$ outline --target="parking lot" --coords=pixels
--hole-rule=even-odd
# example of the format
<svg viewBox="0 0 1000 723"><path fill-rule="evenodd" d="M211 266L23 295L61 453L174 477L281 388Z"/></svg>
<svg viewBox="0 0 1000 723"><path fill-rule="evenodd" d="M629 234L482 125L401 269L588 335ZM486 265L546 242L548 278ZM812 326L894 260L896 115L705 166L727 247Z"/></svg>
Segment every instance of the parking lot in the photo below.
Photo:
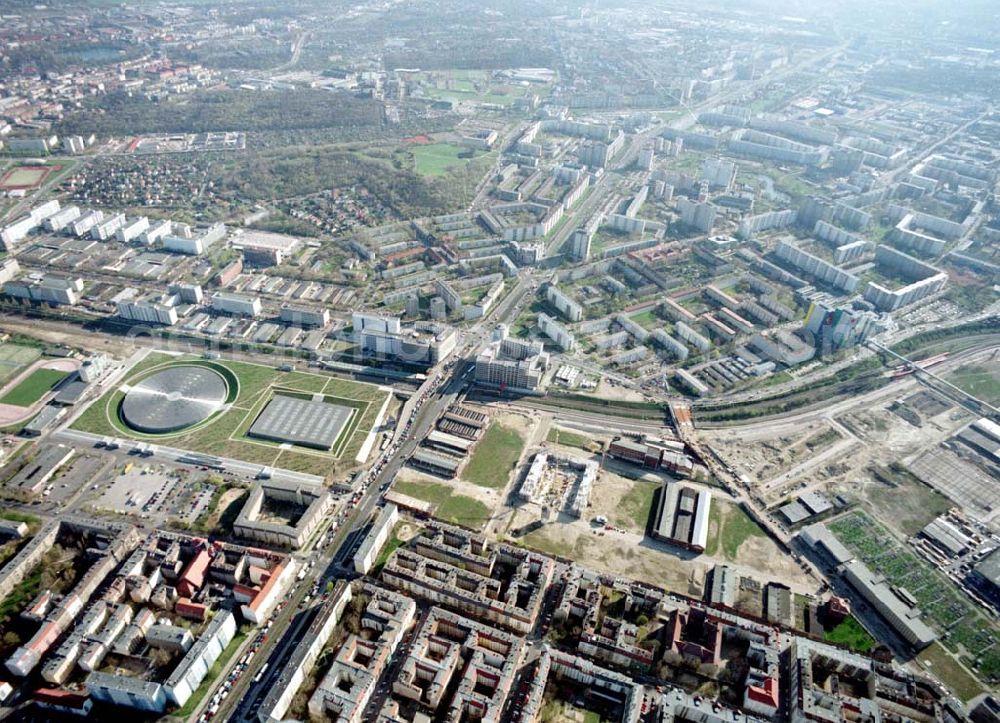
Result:
<svg viewBox="0 0 1000 723"><path fill-rule="evenodd" d="M145 518L163 516L172 512L171 493L180 480L179 473L165 468L140 465L127 464L94 504L97 508L130 514L139 515Z"/></svg>

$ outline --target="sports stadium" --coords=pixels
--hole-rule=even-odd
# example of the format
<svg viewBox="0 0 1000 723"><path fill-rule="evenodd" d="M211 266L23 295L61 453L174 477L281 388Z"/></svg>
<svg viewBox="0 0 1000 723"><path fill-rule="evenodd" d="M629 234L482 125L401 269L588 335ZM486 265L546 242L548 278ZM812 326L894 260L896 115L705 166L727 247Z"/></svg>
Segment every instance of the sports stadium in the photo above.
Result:
<svg viewBox="0 0 1000 723"><path fill-rule="evenodd" d="M154 442L190 452L314 474L364 464L391 401L391 389L303 371L284 371L260 364L153 352L129 369L122 382L99 398L71 424L71 429L109 437Z"/></svg>

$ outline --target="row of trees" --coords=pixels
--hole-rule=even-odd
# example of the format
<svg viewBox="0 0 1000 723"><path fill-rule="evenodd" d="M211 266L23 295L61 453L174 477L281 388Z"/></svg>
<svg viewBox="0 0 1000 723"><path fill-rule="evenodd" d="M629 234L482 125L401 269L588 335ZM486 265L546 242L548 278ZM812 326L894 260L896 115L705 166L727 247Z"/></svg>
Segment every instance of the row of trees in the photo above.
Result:
<svg viewBox="0 0 1000 723"><path fill-rule="evenodd" d="M200 91L188 95L149 99L144 96L131 96L123 92L112 93L100 98L92 105L68 116L56 129L61 134L130 135L156 133L186 133L236 131L259 131L382 126L385 122L382 103L348 94L309 89L291 91L259 91L225 90Z"/></svg>

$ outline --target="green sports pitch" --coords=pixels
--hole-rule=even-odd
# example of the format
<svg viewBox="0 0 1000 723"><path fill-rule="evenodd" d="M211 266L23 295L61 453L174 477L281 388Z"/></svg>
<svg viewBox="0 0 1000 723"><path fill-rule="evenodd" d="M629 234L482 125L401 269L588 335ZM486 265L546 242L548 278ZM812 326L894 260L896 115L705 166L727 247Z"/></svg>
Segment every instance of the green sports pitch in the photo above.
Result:
<svg viewBox="0 0 1000 723"><path fill-rule="evenodd" d="M6 404L23 407L29 407L38 401L68 375L68 372L52 369L41 368L34 371L0 398L0 404Z"/></svg>
<svg viewBox="0 0 1000 723"><path fill-rule="evenodd" d="M5 384L16 376L21 371L41 356L41 351L34 347L10 343L2 343L0 347L0 385Z"/></svg>
<svg viewBox="0 0 1000 723"><path fill-rule="evenodd" d="M15 166L7 171L0 179L0 190L30 190L39 188L53 171L58 170L58 166Z"/></svg>

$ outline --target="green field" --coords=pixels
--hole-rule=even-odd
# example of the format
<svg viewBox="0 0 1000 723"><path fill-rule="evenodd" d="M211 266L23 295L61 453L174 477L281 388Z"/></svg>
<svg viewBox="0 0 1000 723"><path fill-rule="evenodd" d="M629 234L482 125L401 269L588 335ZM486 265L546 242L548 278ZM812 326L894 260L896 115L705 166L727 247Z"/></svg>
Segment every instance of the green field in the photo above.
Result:
<svg viewBox="0 0 1000 723"><path fill-rule="evenodd" d="M650 309L633 315L629 318L634 322L645 328L650 329L657 328L663 325L663 320L658 317L652 309Z"/></svg>
<svg viewBox="0 0 1000 723"><path fill-rule="evenodd" d="M976 679L950 656L940 643L936 642L917 655L917 659L924 667L928 671L951 689L960 700L966 702L983 692L983 688Z"/></svg>
<svg viewBox="0 0 1000 723"><path fill-rule="evenodd" d="M579 708L568 702L552 698L546 701L540 712L539 719L541 723L565 723L572 720L578 723L602 723L603 719L599 713L583 708Z"/></svg>
<svg viewBox="0 0 1000 723"><path fill-rule="evenodd" d="M638 533L642 534L646 531L656 493L661 485L657 482L646 480L636 480L629 491L621 499L612 520L615 525L633 530Z"/></svg>
<svg viewBox="0 0 1000 723"><path fill-rule="evenodd" d="M713 499L710 512L710 529L705 552L709 555L715 555L721 551L722 555L728 559L735 560L743 543L751 537L765 537L766 534L739 506Z"/></svg>
<svg viewBox="0 0 1000 723"><path fill-rule="evenodd" d="M51 171L47 168L29 167L18 167L11 170L3 179L4 186L9 187L31 187L39 185Z"/></svg>
<svg viewBox="0 0 1000 723"><path fill-rule="evenodd" d="M37 369L2 397L0 397L0 404L8 404L23 407L29 407L38 401L58 383L68 376L68 372L51 369Z"/></svg>
<svg viewBox="0 0 1000 723"><path fill-rule="evenodd" d="M590 451L591 447L597 445L596 441L582 434L571 432L554 426L549 429L547 436L547 441L565 446L575 447L586 451Z"/></svg>
<svg viewBox="0 0 1000 723"><path fill-rule="evenodd" d="M501 489L506 486L510 475L519 459L525 442L517 431L498 424L493 424L478 444L462 476L466 481L480 486Z"/></svg>
<svg viewBox="0 0 1000 723"><path fill-rule="evenodd" d="M414 159L414 171L420 175L435 177L445 175L452 167L461 166L469 162L471 158L466 157L462 158L458 155L469 151L462 146L446 143L435 143L424 145L414 145L410 149Z"/></svg>
<svg viewBox="0 0 1000 723"><path fill-rule="evenodd" d="M400 481L394 483L393 487L395 491L424 501L436 505L435 516L439 519L468 527L478 529L482 527L491 515L487 506L475 499L454 493L452 488L444 484L434 482L414 481Z"/></svg>
<svg viewBox="0 0 1000 723"><path fill-rule="evenodd" d="M41 520L37 517L27 513L23 513L12 510L0 510L0 519L8 520L18 522L23 522L31 526L36 526L40 524Z"/></svg>
<svg viewBox="0 0 1000 723"><path fill-rule="evenodd" d="M74 429L104 436L117 436L150 441L169 439L171 446L192 451L324 476L353 466L353 462L387 397L387 392L375 386L300 371L282 372L267 366L229 360L209 361L190 356L177 357L153 352L133 368L124 383L130 385L163 368L179 364L209 366L225 376L230 387L229 406L200 424L169 435L144 435L128 428L120 418L118 410L125 393L119 388L111 390L85 410L73 425ZM326 400L354 408L356 412L330 452L302 448L284 448L277 443L247 438L246 430L277 390L285 394L322 394Z"/></svg>
<svg viewBox="0 0 1000 723"><path fill-rule="evenodd" d="M34 347L6 343L0 345L0 385L4 384L12 378L16 376L18 372L36 360L41 356L41 351Z"/></svg>
<svg viewBox="0 0 1000 723"><path fill-rule="evenodd" d="M877 643L858 621L853 616L849 616L833 628L824 632L824 640L833 643L843 645L855 652L862 653L868 653Z"/></svg>
<svg viewBox="0 0 1000 723"><path fill-rule="evenodd" d="M990 366L971 365L962 367L946 377L949 381L968 393L990 404L1000 404L1000 367Z"/></svg>
<svg viewBox="0 0 1000 723"><path fill-rule="evenodd" d="M457 81L453 88L425 88L424 93L426 97L437 100L449 100L455 102L463 102L463 101L501 105L510 105L521 95L505 92L500 89L480 94L474 90L471 83L461 81ZM509 89L516 92L516 88Z"/></svg>

